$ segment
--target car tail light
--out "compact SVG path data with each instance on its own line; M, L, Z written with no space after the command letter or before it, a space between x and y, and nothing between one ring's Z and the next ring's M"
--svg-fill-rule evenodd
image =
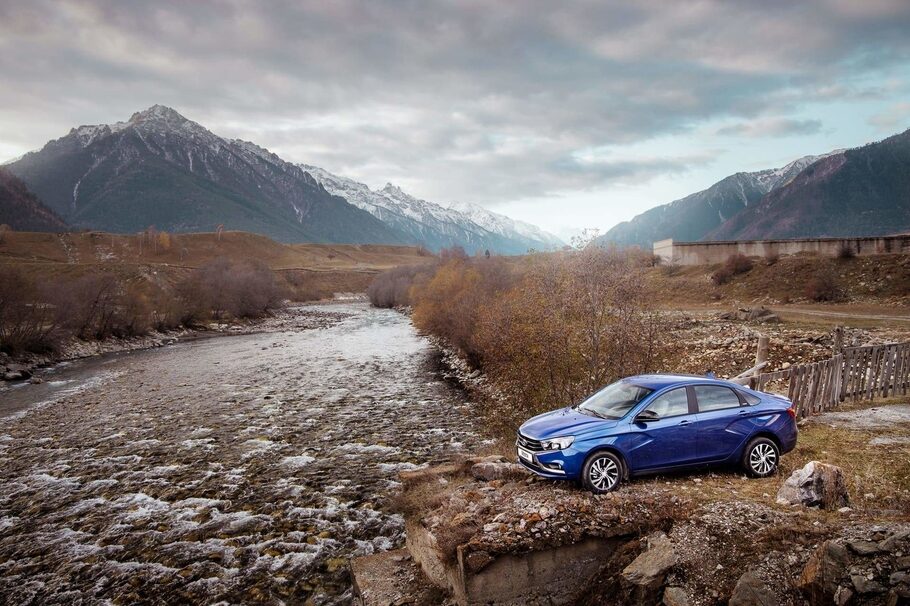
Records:
M796 419L796 409L795 411L794 405L791 404L791 405L786 411L791 418Z

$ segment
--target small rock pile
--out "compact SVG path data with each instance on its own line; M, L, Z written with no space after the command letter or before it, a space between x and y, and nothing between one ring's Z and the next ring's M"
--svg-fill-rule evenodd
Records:
M848 529L845 537L824 542L813 553L797 581L797 588L801 590L811 604L834 604L841 606L851 603L878 604L910 604L910 525L898 525Z

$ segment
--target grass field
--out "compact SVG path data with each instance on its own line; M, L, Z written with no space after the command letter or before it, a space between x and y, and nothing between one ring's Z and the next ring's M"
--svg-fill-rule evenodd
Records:
M51 233L13 232L5 235L0 245L0 264L17 266L46 280L62 277L75 277L99 271L113 274L126 283L147 282L163 287L172 284L192 270L218 258L225 258L235 261L259 261L271 268L285 281L296 298L303 300L329 297L335 292L364 292L376 273L395 266L424 263L432 259L429 254L414 247L379 245L309 244L282 244L263 236L244 232L126 235L91 232L56 234Z

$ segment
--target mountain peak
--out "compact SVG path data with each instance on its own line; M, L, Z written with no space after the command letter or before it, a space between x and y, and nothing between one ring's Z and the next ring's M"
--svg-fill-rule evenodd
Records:
M384 192L396 194L404 194L403 190L399 187L389 182L387 182L381 191Z
M145 110L134 113L129 120L130 123L151 122L164 122L169 124L180 125L189 120L172 108L160 104L156 104Z

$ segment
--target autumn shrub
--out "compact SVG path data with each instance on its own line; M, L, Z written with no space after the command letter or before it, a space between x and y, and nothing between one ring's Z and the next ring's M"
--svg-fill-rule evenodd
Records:
M753 268L753 263L750 258L740 253L734 253L728 257L722 266L712 274L711 279L717 285L727 284L734 276L746 273Z
M42 352L55 349L61 337L56 309L48 303L39 286L33 278L20 269L8 267L0 267L0 351L8 353L17 353L25 351Z
M823 267L815 271L808 279L805 284L804 290L804 294L808 299L818 302L833 302L842 300L844 297L844 292L841 286L836 273L833 268L827 267Z
M177 293L184 305L184 322L191 323L211 317L218 320L229 318L251 318L262 317L281 305L287 293L282 289L271 270L263 264L256 261L236 262L220 257L200 267L177 286Z
M661 358L661 318L651 307L652 294L644 275L647 264L619 252L590 247L580 251L529 256L520 265L491 260L456 260L441 264L433 275L417 281L410 292L414 303L413 322L421 330L442 337L458 348L473 365L483 368L504 396L503 402L493 402L488 419L494 429L507 433L529 415L560 405L577 402L598 388L620 377L654 369Z
M436 268L432 265L413 265L394 268L378 274L366 291L372 305L376 307L385 308L402 307L411 305L410 292L411 287L419 276L429 274Z
M660 266L660 271L663 276L668 277L672 277L676 276L680 274L682 270L682 266L678 264L669 263Z

